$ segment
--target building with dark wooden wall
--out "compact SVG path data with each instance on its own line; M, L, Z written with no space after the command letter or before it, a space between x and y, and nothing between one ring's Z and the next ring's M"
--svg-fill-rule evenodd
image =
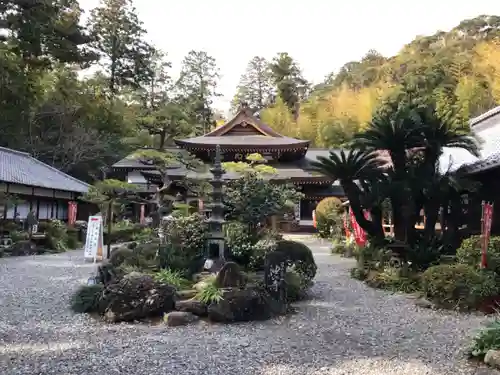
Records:
M299 227L312 227L312 212L321 199L331 196L343 197L343 190L338 184L334 184L332 180L312 170L310 161L315 161L320 156L329 156L330 149L309 149L310 141L297 139L281 135L265 124L257 117L253 115L250 109L243 107L234 118L216 129L202 136L176 140L177 147L168 149L172 152L186 150L209 165L213 162L215 155L215 148L219 144L225 161L245 161L246 156L253 153L257 153L263 156L267 161L267 165L275 167L278 172L269 179L276 183L292 183L305 195L295 210L295 220ZM148 165L130 156L112 165L116 176L130 183L137 184L144 193L153 192L158 181L158 174L153 165ZM190 172L180 166L169 170L168 175L173 181L189 177ZM235 173L226 173L223 178L230 179L240 177ZM208 177L197 174L198 178ZM188 201L196 198L185 197Z
M0 147L0 192L16 196L20 202L12 206L1 209L2 219L16 219L21 220L26 219L29 212L33 211L39 220L56 219L66 221L68 217L68 202L77 200L80 195L88 191L89 185L58 170L34 158L27 153ZM85 205L78 204L77 219L87 220L87 213L84 209Z

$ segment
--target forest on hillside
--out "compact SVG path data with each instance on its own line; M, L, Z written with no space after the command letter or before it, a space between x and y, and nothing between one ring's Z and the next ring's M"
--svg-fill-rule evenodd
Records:
M396 56L386 57L371 49L360 61L347 62L340 70L328 76L322 84L312 88L299 104L283 95L261 113L262 119L284 134L304 139L311 139L315 147L330 147L339 146L350 140L353 134L361 130L370 120L374 111L384 99L402 94L409 95L435 107L440 116L454 116L466 121L500 104L500 16L481 16L474 19L462 21L459 25L447 32L440 31L430 36L419 37L404 46ZM304 83L298 81L299 93Z
M171 145L174 138L200 135L224 121L223 115L213 107L213 101L219 94L217 87L221 73L214 58L204 51L191 51L184 57L179 78L173 79L168 53L149 43L145 26L139 18L131 0L103 0L90 12L87 23L81 23L82 13L77 1L59 0L0 0L0 107L1 119L0 146L28 152L47 163L89 182L102 178L110 165L138 148L146 146L160 148ZM467 119L500 103L500 16L481 16L462 22L450 31L416 39L405 46L398 55L389 58L370 50L360 61L346 63L341 69L329 75L322 84L312 87L301 72L300 63L286 52L277 53L270 61L257 55L250 61L235 92L232 112L244 101L260 113L261 118L283 134L311 140L316 147L335 147L345 143L370 120L372 112L384 98L393 95L412 95L435 106L438 112Z

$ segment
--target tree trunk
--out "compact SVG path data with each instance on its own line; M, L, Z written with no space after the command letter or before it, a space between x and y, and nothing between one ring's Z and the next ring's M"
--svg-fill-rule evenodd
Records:
M429 242L435 234L435 230L436 224L439 218L440 205L438 200L432 199L425 205L424 210L426 220L424 230L424 241Z
M161 151L163 150L165 146L166 136L167 135L165 130L162 130L159 135L160 135L160 139L159 150Z
M379 206L375 206L371 208L370 212L374 229L374 230L379 231L376 235L375 237L375 241L377 241L385 239L385 233L383 227L383 215L382 208Z
M394 237L397 241L406 242L406 226L404 216L402 202L398 199L393 197L391 198L392 214L392 222L394 230Z

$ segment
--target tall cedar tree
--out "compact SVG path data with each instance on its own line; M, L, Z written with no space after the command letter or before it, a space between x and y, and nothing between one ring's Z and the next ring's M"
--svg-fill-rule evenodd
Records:
M176 86L177 86L180 95L184 98L183 101L187 102L191 110L190 116L192 124L201 124L204 133L208 131L214 126L212 104L215 97L220 96L216 90L220 74L214 58L203 51L193 51L189 52L182 62L181 74Z
M302 76L302 73L298 65L288 53L282 52L277 55L273 60L270 66L272 74L272 78L276 87L277 93L296 117L298 116L299 101L305 98L309 90L309 84L306 79Z
M96 59L96 55L80 47L91 41L79 24L81 12L77 1L63 0L0 0L0 42L9 48L9 50L19 56L24 69L45 69L55 62L70 63L85 63Z
M90 31L93 38L93 46L101 56L101 63L109 77L109 89L112 94L117 94L120 88L126 87L139 88L142 84L151 80L152 71L150 61L155 52L154 48L145 41L144 37L146 32L142 25L130 0L102 0L100 6L92 10L88 25Z
M270 65L268 61L264 58L259 56L255 56L248 63L245 73L241 76L234 99L232 103L232 113L243 103L245 103L251 108L257 111L261 110L273 102L273 97L274 93Z

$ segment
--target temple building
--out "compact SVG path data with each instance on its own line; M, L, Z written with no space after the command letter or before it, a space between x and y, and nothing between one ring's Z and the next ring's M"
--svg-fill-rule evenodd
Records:
M230 121L210 132L201 136L191 138L175 140L176 147L166 149L171 152L185 150L194 155L208 165L213 163L217 144L220 147L224 161L245 161L246 156L253 153L257 153L261 155L267 160L267 164L275 168L278 172L271 176L270 180L275 183L293 183L305 196L295 210L294 218L285 218L279 223L289 229L305 229L312 228L312 212L320 200L330 196L343 197L343 189L337 184L333 184L332 180L312 170L310 161L314 161L320 156L328 156L330 150L309 148L310 141L297 139L281 135L265 124L246 107L242 107L236 115ZM159 175L154 166L129 156L119 161L112 166L114 175L130 183L137 184L142 192L147 193L155 190ZM168 175L173 181L180 180L186 177L196 177L184 167L179 166L168 169ZM222 178L229 179L240 177L235 173L226 173ZM196 197L185 196L187 203L197 201Z

